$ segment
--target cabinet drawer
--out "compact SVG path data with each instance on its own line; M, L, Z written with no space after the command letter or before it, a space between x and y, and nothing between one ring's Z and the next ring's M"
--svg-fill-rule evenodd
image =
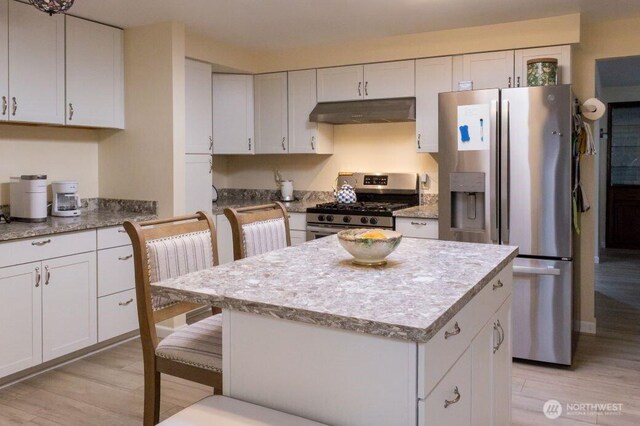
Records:
M129 332L138 329L138 323L136 299L135 290L130 290L103 297L98 299L98 341L101 342Z
M446 375L438 385L425 400L419 400L418 409L419 420L418 424L422 426L455 425L462 426L471 424L471 381L472 377L471 366L471 351L467 350Z
M84 231L82 232L52 235L15 241L0 243L0 267L14 265L82 253L96 250L96 242L95 231Z
M113 248L98 251L98 297L100 297L130 289L135 288L135 277L133 251L132 246L126 246Z
M123 226L118 226L114 227L102 228L97 230L97 247L99 250L114 247L122 246L131 244L131 241Z
M417 238L438 239L438 220L433 219L415 218L396 218L396 230L407 237L413 238Z
M486 285L474 299L475 318L484 325L495 313L509 296L512 292L513 270L513 261Z
M302 213L289 213L289 221L290 229L293 230L306 231L306 214Z
M296 246L302 244L307 241L306 240L306 231L292 230L290 232L291 244L292 246Z

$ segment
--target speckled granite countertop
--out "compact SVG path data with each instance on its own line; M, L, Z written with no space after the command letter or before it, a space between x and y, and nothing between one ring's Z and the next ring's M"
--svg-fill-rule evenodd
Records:
M127 220L139 221L152 219L157 216L151 213L104 210L92 210L94 211L83 212L81 216L72 218L48 217L46 222L38 223L26 223L13 221L9 224L4 223L0 224L0 242L32 237L51 235L61 233L87 230L120 225Z
M416 206L400 210L394 211L393 214L396 217L421 218L432 219L438 219L438 204L428 204L424 205Z
M213 214L223 214L225 208L238 208L272 203L277 200L266 198L244 199L233 198L225 198L213 203ZM314 206L320 202L316 200L312 201L306 200L296 200L298 201L286 202L282 202L288 212L301 213L306 213L306 209L309 207L316 207Z
M223 214L224 208L238 208L272 203L279 200L280 192L275 190L235 189L220 189L217 201L213 203L212 214ZM288 202L283 202L287 211L297 213L306 213L307 207L314 207L319 203L334 201L334 197L331 192L313 191L293 191L296 201Z
M350 255L341 248L336 237L332 236L194 273L154 285L154 291L177 300L190 300L201 303L210 303L225 308L364 333L419 342L428 341L517 255L517 247L463 243L422 239L405 239L390 257L387 266L370 268L352 265Z

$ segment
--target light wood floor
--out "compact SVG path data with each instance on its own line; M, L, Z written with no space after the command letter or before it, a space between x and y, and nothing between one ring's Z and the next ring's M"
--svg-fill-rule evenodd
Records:
M519 425L580 425L589 424L640 425L640 255L623 252L603 257L597 266L596 305L598 336L582 336L576 354L575 364L570 370L515 362L513 373L513 423ZM31 425L140 425L142 417L143 383L141 352L138 339L0 390L0 425L26 424ZM163 376L161 417L165 418L209 394L210 390L203 386L168 376ZM562 403L570 402L597 403L610 402L623 404L623 416L590 415L586 416L563 416L556 420L547 420L542 413L542 406L548 399L556 399Z

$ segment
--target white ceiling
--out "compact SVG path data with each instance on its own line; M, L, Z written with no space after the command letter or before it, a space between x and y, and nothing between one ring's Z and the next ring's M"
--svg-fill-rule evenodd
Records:
M247 48L263 50L278 50L295 47L348 41L530 19L582 12L587 20L616 18L640 13L640 1L636 0L393 0L77 0L71 10L71 14L122 27L128 27L172 20L183 21L189 30L225 42Z
M601 60L597 60L597 69L601 87L613 87L640 86L640 56L629 57Z

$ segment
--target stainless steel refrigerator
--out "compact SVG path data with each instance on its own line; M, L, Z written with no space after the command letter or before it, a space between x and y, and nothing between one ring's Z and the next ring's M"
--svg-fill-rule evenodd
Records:
M570 85L481 90L444 93L439 94L439 238L446 240L519 246L519 255L514 264L514 282L512 316L513 354L516 358L571 365L574 339L573 327L575 314L572 269L572 169L571 145L573 97Z

